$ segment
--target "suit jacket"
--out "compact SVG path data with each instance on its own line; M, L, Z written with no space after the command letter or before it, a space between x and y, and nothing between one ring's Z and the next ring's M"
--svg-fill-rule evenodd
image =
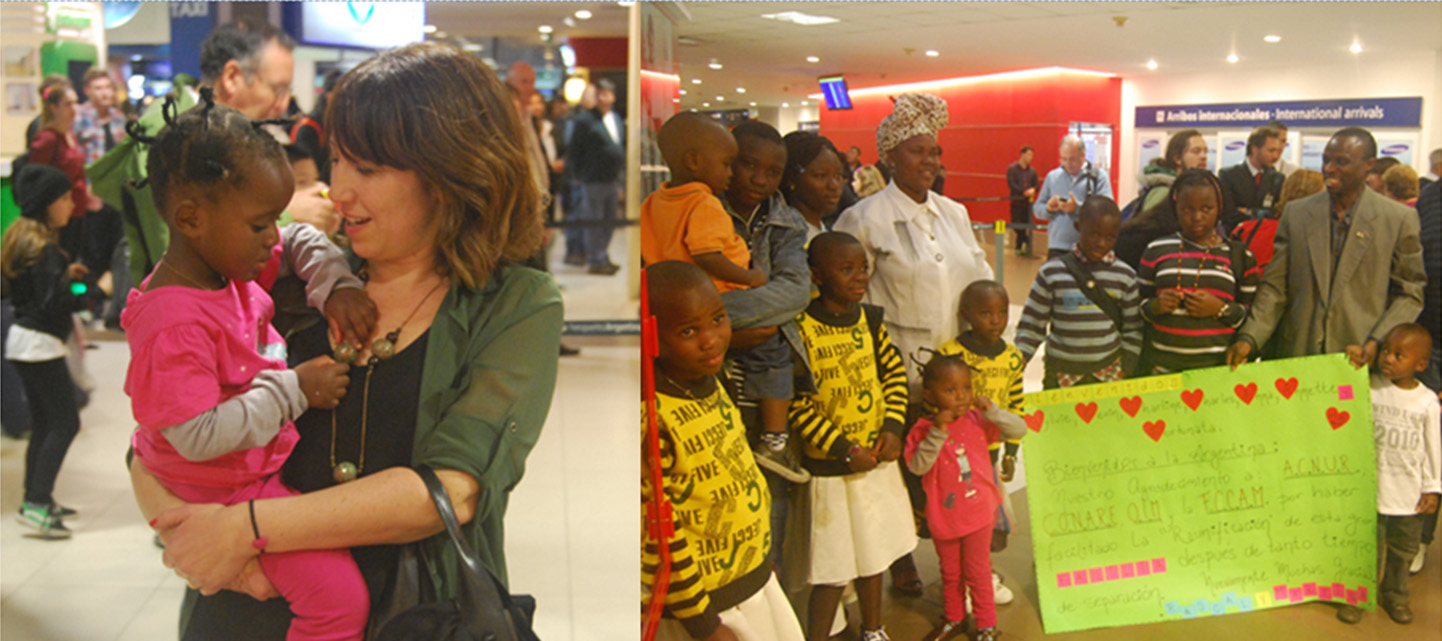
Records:
M1245 161L1237 165L1222 169L1218 175L1222 189L1223 200L1220 221L1229 236L1238 224L1256 216L1258 208L1273 207L1278 202L1285 177L1277 170L1270 168L1263 170L1261 186L1258 186ZM1239 207L1247 207L1251 213L1240 212ZM1271 199L1267 200L1269 194Z
M1334 216L1330 196L1326 191L1288 204L1278 226L1273 259L1266 268L1249 319L1238 333L1238 338L1258 347L1276 334L1280 358L1343 352L1348 345L1361 345L1370 338L1381 339L1396 325L1414 321L1423 307L1424 270L1418 218L1413 210L1365 187L1356 210L1334 277L1332 267L1330 216Z
M569 149L568 169L575 180L585 183L610 182L618 180L623 171L626 158L624 142L625 138L624 120L619 122L618 129L621 141L613 141L604 125L599 110L581 110L574 116Z

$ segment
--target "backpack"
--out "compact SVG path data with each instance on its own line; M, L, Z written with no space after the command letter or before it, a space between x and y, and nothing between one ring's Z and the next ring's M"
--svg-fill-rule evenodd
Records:
M1126 206L1121 209L1121 221L1124 223L1130 219L1135 214L1140 212L1145 201L1150 191L1157 185L1149 185L1141 189L1138 197L1129 202Z

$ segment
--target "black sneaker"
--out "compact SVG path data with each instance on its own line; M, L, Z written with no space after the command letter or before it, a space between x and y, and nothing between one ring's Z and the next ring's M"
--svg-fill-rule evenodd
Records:
M52 512L49 506L27 502L24 502L17 515L17 520L23 525L36 531L23 535L29 538L36 538L44 540L62 540L71 538L71 533L58 516Z
M55 516L61 518L68 518L78 516L78 512L71 508L62 506L57 503L51 505L51 513Z

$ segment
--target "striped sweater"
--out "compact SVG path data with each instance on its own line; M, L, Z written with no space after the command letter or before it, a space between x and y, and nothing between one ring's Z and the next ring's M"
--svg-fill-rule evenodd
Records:
M1136 275L1132 268L1109 253L1102 261L1086 265L1103 291L1119 301L1123 314L1123 326L1120 331L1109 317L1087 297L1059 257L1047 261L1040 268L1018 324L1014 342L1025 360L1030 360L1044 339L1047 347L1046 362L1055 371L1076 375L1091 374L1112 364L1121 355L1125 372L1131 370L1140 354L1142 327L1138 311L1139 289Z
M837 315L825 310L821 300L817 298L796 321L803 341L811 376L810 386L799 384L789 412L789 422L804 439L803 464L815 476L841 476L853 473L845 460L853 445L868 448L874 447L881 432L887 431L904 440L907 399L906 371L899 351L892 343L881 321L882 308L859 304L851 313Z
M1262 271L1250 249L1241 253L1242 265L1232 265L1230 244L1224 240L1209 247L1196 244L1175 234L1152 241L1144 252L1138 277L1141 288L1143 318L1147 322L1146 339L1152 350L1151 364L1165 371L1171 372L1225 365L1225 353L1236 331L1245 321L1256 293ZM1187 314L1184 304L1168 315L1153 316L1149 305L1162 289L1200 290L1213 294L1229 305L1221 318L1195 317Z

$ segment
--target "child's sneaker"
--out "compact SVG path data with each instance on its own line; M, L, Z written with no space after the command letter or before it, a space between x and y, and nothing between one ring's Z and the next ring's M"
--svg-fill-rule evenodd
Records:
M1409 569L1410 574L1415 575L1422 571L1424 565L1427 546L1424 544L1420 546L1418 551L1411 563Z
M71 538L71 533L58 516L54 514L49 506L26 502L24 502L17 515L17 520L24 525L37 531L32 534L25 534L26 537L48 540L61 540Z
M810 473L802 467L790 447L774 451L763 444L753 450L757 464L764 469L777 475L790 483L799 484L808 483L811 479Z
M987 628L979 629L975 637L975 641L993 641L999 638L1001 634L995 626Z
M886 633L884 627L873 630L861 630L860 641L890 641L889 637Z
M996 605L1003 605L1010 604L1014 599L1014 595L1012 591L1001 583L1001 577L995 572L992 573L994 596L994 601Z
M925 636L922 641L949 641L965 635L967 625L967 621L954 621L943 619L943 621Z
M60 505L56 504L52 505L51 513L58 518L63 519L78 516L78 512L71 508Z

